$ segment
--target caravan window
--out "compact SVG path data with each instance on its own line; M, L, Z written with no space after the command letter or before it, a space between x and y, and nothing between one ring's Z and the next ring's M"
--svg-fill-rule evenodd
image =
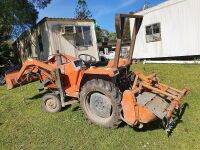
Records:
M161 41L161 27L160 23L155 23L157 24L151 24L153 25L146 26L146 41L147 43L152 42Z
M75 40L76 46L91 46L92 44L92 40L90 26L76 26L75 29L76 27L76 31Z

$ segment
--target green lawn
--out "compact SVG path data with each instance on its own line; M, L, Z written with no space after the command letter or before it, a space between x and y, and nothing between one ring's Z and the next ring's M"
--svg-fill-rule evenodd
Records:
M183 86L188 86L190 90L189 94L185 97L183 101L188 103L189 107L185 112L182 118L182 123L179 123L170 137L165 134L164 130L156 126L144 132L137 132L127 125L122 126L117 129L107 129L96 126L87 122L77 104L70 107L59 113L54 114L46 113L40 108L40 100L42 93L37 93L38 82L33 83L22 87L7 91L5 87L0 87L0 149L54 149L115 149L113 150L122 149L175 149L179 150L188 149L200 149L200 71L200 65L144 65L140 64L133 67L134 68L148 73L153 72L157 72L162 82L173 86L177 88L183 88Z

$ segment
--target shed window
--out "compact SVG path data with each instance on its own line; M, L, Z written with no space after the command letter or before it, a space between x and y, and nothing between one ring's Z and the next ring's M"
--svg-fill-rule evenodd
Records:
M92 35L90 26L70 26L66 25L68 26L64 26L64 28L62 28L62 32L63 30L64 32L63 36L71 43L76 46L92 46Z
M73 34L74 32L74 27L72 26L65 26L65 33L68 34Z
M76 29L75 40L76 46L91 46L92 44L92 40L90 26L76 26L75 29Z
M32 55L32 50L31 45L32 47L30 40L28 43L28 48L27 46L28 50L28 56L31 57Z
M160 23L155 23L157 24L151 24L153 25L146 26L146 41L147 43L152 42L161 41L161 27Z
M39 48L40 52L43 52L44 51L43 47L42 36L40 35L38 35L38 40Z

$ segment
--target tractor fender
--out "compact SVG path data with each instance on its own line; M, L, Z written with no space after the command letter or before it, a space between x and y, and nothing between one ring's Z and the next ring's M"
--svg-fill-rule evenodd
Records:
M118 69L108 68L102 68L90 67L88 70L84 71L84 74L88 74L99 75L103 75L113 77L117 75L118 73L119 75L119 70Z
M83 72L81 80L79 80L79 84L80 90L82 86L88 81L94 79L102 79L108 81L115 81L116 77L119 73L120 72L116 69L108 68L101 68L91 67L90 69L86 70Z
M90 74L84 73L81 80L79 84L79 91L81 91L81 87L87 82L93 79L101 79L107 81L113 82L113 84L116 79L115 76L110 76L107 74Z

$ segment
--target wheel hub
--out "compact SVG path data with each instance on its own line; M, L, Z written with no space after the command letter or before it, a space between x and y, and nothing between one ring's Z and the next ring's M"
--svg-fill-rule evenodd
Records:
M111 104L109 98L108 98L104 95L99 93L95 93L91 95L90 98L90 102L89 106L92 112L96 114L96 115L100 117L107 118L111 116Z
M54 100L50 99L48 101L47 99L46 106L50 109L55 109L57 106L56 102Z

